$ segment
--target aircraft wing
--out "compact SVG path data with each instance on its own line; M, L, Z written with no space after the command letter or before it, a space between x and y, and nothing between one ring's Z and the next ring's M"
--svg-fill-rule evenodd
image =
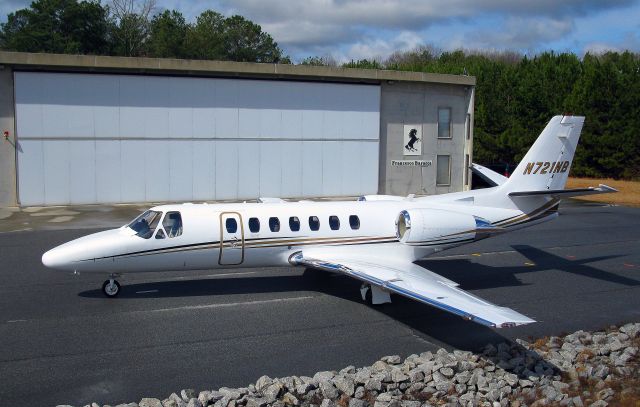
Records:
M498 328L509 327L531 323L535 321L509 308L498 306L473 295L457 287L458 284L411 262L369 262L360 260L338 259L323 259L309 258L300 254L292 259L297 264L328 271L341 273L379 287L383 289L432 306L484 325Z

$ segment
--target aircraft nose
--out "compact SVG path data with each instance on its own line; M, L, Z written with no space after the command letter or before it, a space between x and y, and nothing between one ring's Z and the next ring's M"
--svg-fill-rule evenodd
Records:
M42 261L43 265L49 268L58 269L64 269L67 264L68 266L69 261L66 261L65 257L62 252L59 248L54 248L44 253L42 257Z

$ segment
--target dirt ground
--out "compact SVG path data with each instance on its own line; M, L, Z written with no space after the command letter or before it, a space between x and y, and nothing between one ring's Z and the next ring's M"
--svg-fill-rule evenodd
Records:
M577 198L582 200L602 202L630 206L640 206L640 181L625 181L609 179L574 178L569 178L565 188L580 188L592 186L596 187L600 184L605 184L617 189L620 192L597 195L593 195Z

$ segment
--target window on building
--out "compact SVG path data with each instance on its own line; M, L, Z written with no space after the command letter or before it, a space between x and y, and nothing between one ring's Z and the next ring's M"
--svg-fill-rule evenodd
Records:
M329 217L329 223L331 230L339 230L340 226L340 221L338 217L338 216L333 215Z
M358 230L360 227L360 221L358 216L356 215L352 215L349 217L349 221L351 229L356 230Z
M228 233L236 233L238 227L237 222L235 218L227 218L225 222L225 226Z
M469 140L470 140L471 127L471 114L469 113L467 113L466 126L466 139Z
M167 212L163 220L163 226L169 238L179 237L183 232L183 226L180 212Z
M465 185L469 185L469 173L470 169L469 167L470 165L469 160L470 162L469 154L466 154L465 157L464 177L464 183Z
M291 231L296 232L300 230L300 221L298 217L294 216L293 216L289 218L289 226Z
M269 220L269 227L272 232L279 232L280 228L280 222L278 218L276 217L270 217Z
M260 222L258 218L253 217L251 218L250 218L248 223L250 232L254 233L258 233L260 230Z
M450 155L437 155L437 162L436 164L437 168L436 181L436 185L450 185Z
M451 108L438 108L438 138L443 139L451 138Z
M310 216L309 219L309 226L312 231L318 231L320 227L320 222L318 217L316 216Z

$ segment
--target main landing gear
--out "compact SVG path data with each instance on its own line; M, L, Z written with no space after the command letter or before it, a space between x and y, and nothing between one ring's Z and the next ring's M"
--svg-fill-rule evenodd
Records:
M387 303L391 303L390 293L376 286L374 286L365 283L361 286L360 290L363 301L371 305L378 305Z
M109 298L114 298L119 294L120 290L120 285L116 279L115 281L116 274L112 274L109 279L104 282L102 286L102 290L105 296Z

